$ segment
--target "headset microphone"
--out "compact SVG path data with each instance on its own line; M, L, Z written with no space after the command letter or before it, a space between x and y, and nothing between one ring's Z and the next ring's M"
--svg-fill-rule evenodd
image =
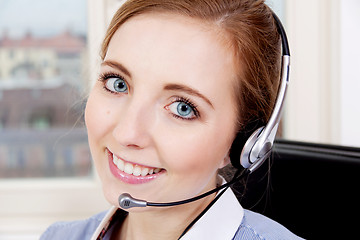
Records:
M146 201L133 198L130 194L126 193L124 193L119 196L118 201L121 208L126 209L136 207L145 207L147 206L147 202Z
M144 200L137 199L132 197L130 194L126 193L121 194L118 199L119 206L124 209L127 209L135 207L145 207L149 206L156 207L167 207L180 205L185 204L196 201L216 192L224 188L226 188L233 184L246 175L251 172L247 169L243 169L243 170L237 172L234 176L232 180L220 186L202 194L198 196L188 199L180 201L173 202L161 203L148 202Z

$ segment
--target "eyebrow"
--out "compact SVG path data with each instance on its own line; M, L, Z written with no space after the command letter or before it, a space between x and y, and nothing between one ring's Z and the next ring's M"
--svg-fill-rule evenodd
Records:
M206 102L213 108L214 108L210 100L207 98L197 90L194 89L182 84L168 84L164 86L164 90L173 91L181 91L186 93L190 95L192 95L198 97L202 99Z
M103 62L102 61L101 66L109 66L113 68L115 68L119 70L125 74L129 77L131 78L131 74L130 73L127 69L127 68L122 65L121 63L115 61L109 60L107 60Z

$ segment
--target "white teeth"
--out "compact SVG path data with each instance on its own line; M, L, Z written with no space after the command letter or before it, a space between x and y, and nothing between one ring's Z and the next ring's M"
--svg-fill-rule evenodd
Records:
M124 171L125 165L124 167L124 162L120 160L118 160L116 164L118 168L122 171Z
M134 168L132 164L128 163L126 163L124 168L124 172L128 174L133 174L133 170Z
M117 156L113 154L113 163L122 171L128 174L131 174L135 176L144 176L159 173L161 170L161 168L151 168L143 167L136 165L134 165L130 163L126 163L122 160L117 157Z
M141 172L141 176L147 176L145 175L149 174L149 168L142 168Z
M117 156L113 154L113 162L116 166L118 160Z
M133 170L133 173L131 173L135 176L140 176L141 174L141 167L137 166L135 166Z
M124 171L124 162L119 159L118 158L117 156L113 154L113 161L116 166L122 171Z

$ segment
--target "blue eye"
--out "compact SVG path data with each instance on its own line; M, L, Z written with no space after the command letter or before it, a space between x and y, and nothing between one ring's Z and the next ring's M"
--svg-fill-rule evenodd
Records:
M117 77L109 77L106 81L105 86L107 89L113 92L122 93L126 93L128 91L128 87L124 79Z
M190 102L189 100L183 99L179 99L169 105L167 107L175 117L176 117L187 120L191 120L195 119L200 116L199 115L195 105Z
M186 117L192 114L193 112L192 108L190 106L183 102L179 102L177 106L177 112L180 116L185 117Z

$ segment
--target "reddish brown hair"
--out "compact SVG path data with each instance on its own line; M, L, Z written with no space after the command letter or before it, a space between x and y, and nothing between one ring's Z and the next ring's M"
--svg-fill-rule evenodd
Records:
M185 16L192 17L221 28L226 37L234 51L234 60L238 67L238 80L235 85L235 95L238 103L239 121L239 131L250 122L259 121L263 124L269 120L276 97L279 79L280 39L272 13L272 12L263 0L127 0L115 14L108 28L107 33L102 45L101 56L104 60L110 40L118 28L126 21L130 18L143 13L156 13L160 12L181 14Z

